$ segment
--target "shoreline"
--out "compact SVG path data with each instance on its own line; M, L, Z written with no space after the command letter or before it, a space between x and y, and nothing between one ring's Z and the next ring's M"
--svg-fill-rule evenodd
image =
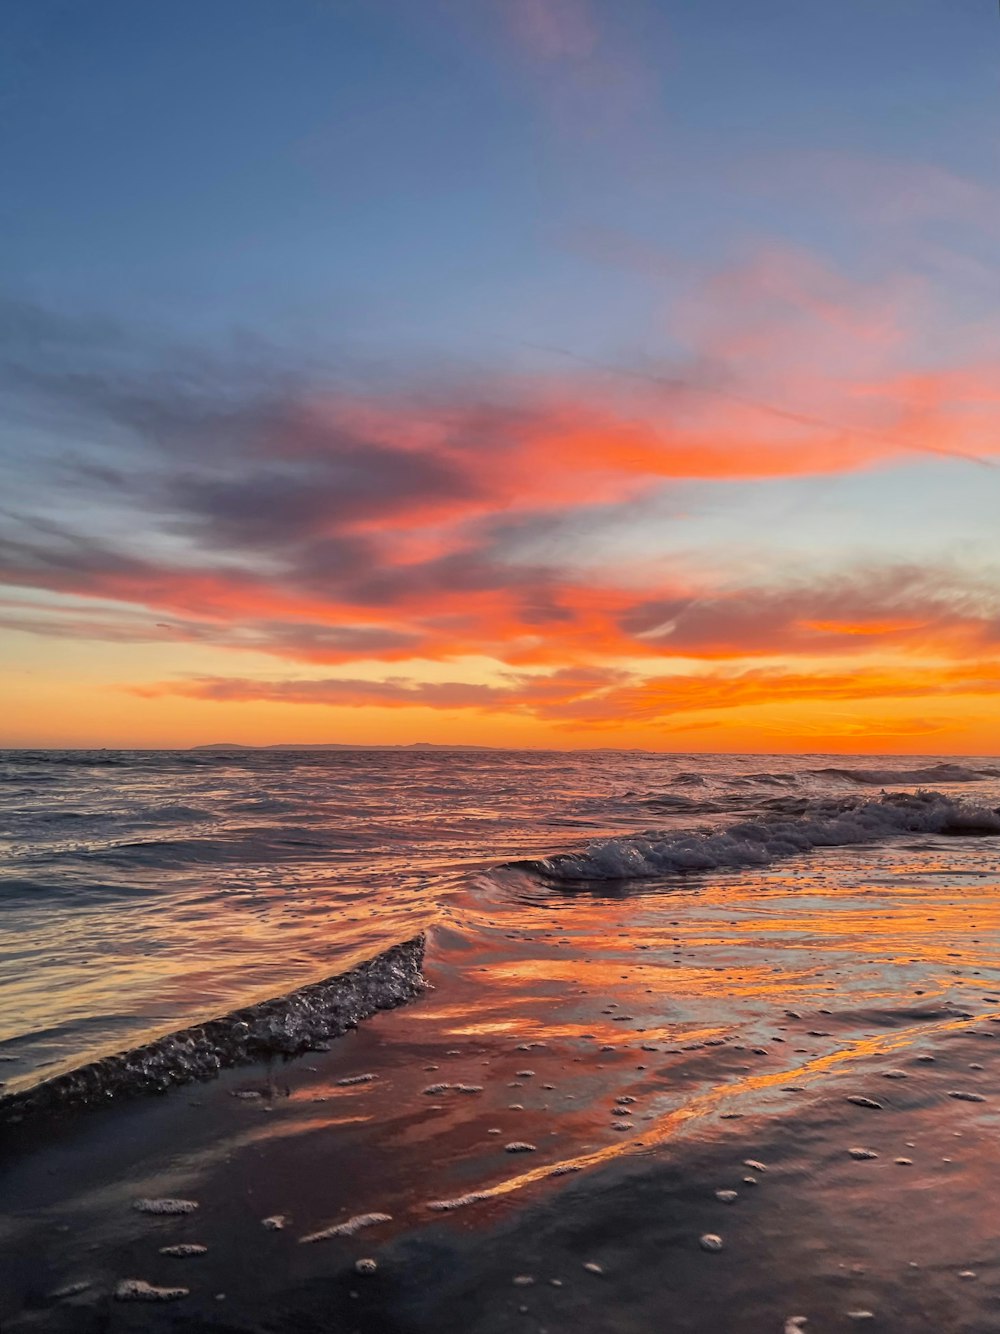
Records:
M208 1084L7 1129L0 1186L10 1215L0 1235L4 1330L78 1331L156 1329L256 1331L477 1329L648 1329L651 1322L703 1334L776 1328L802 1314L816 1330L849 1326L847 1311L870 1310L897 1329L976 1330L1000 1297L999 1244L981 1182L996 1161L991 1130L998 1069L988 986L963 973L961 990L863 1010L839 1003L744 1014L740 1032L721 1033L688 1018L686 1042L653 1030L638 1002L627 1015L591 982L601 977L637 1001L657 968L674 991L655 991L647 1007L676 1009L685 968L661 941L658 962L564 966L557 929L519 930L517 918L497 921L490 941L473 952L455 927L437 929L426 969L431 987L402 1009L378 1014L321 1053L224 1071ZM125 1279L189 1288L189 1295L168 1303L122 1302L111 1295ZM709 975L703 917L676 918L694 977ZM157 1217L135 1211L141 1197L190 1199L199 1205L190 1215ZM391 1216L356 1233L303 1244L302 1239L370 1214ZM933 1232L913 1237L914 1210L935 1210ZM160 1254L173 1245L207 1246L206 1254L180 1258ZM484 1194L461 1208L435 1211L431 1204ZM706 1232L723 1237L718 1255L699 1248ZM519 1019L497 1007L515 986ZM855 1161L847 1150L859 1143L879 1158ZM360 1276L354 1262L371 1257L378 1270ZM985 932L979 899L969 929ZM879 1110L847 1102L852 1095L879 1101ZM732 1189L736 1202L719 1201L714 1191ZM965 1089L985 1102L949 1098Z

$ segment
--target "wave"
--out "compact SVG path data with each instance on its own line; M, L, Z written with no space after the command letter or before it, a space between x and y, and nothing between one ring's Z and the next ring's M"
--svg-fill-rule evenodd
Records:
M941 763L913 769L866 769L831 766L810 770L811 774L844 778L859 784L881 786L896 784L949 783L961 783L976 782L1000 776L1000 771L993 767L974 769L950 763Z
M642 806L648 809L665 812L716 813L721 809L716 803L687 797L677 794L664 793L645 796L639 799Z
M115 881L64 877L57 882L43 873L28 875L3 875L0 879L0 903L20 901L25 904L41 904L52 901L77 907L118 900L152 900L161 896L157 886Z
M12 766L22 766L95 767L128 767L134 765L137 756L144 756L146 752L114 751L46 751L6 750L0 752L0 762Z
M164 1092L173 1086L214 1076L222 1069L273 1057L297 1055L343 1033L378 1011L397 1007L416 997L426 986L422 973L425 939L423 934L394 946L348 972L169 1035L123 1053L105 1057L0 1100L0 1118L10 1123L59 1110L104 1104L122 1096Z
M654 832L618 836L596 842L579 854L565 854L528 863L528 868L552 881L630 880L677 873L760 866L823 846L848 846L911 833L954 835L1000 835L1000 811L950 798L935 792L885 794L873 801L850 798L796 803L797 817L790 819L780 810L771 816L732 824L718 829Z
M130 870L175 870L193 867L281 863L287 860L291 850L304 856L327 857L354 852L362 836L286 824L280 827L251 825L207 832L179 830L173 838L150 830L150 837L110 838L103 842L72 848L74 855L86 865L103 865Z

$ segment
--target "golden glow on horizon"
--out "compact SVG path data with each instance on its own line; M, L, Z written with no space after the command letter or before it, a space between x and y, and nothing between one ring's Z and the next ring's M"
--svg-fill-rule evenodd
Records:
M693 751L1000 754L1000 716L995 697L970 693L912 699L859 699L836 705L821 699L760 702L724 709L706 708L648 724L624 719L601 726L563 725L519 714L413 706L391 707L200 700L171 695L145 699L99 679L52 672L26 680L0 674L0 688L7 699L18 699L18 714L9 716L3 730L3 745L35 747L182 747L215 741L249 744L338 742L383 745L424 741L441 744L564 749L614 747L670 751Z

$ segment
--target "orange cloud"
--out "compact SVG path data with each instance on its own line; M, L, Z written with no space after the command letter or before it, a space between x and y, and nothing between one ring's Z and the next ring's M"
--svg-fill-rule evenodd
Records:
M102 546L49 545L44 553L17 548L21 568L4 570L0 550L0 576L42 590L121 604L85 615L80 604L10 603L0 607L0 625L57 635L121 640L190 642L260 652L303 663L345 663L361 658L389 663L420 658L443 661L476 655L514 666L601 665L627 659L739 660L780 655L816 658L890 650L918 658L963 658L994 650L1000 642L1000 601L994 579L932 568L862 568L822 579L788 579L780 585L722 588L658 585L654 591L615 584L612 571L590 586L563 570L511 561L489 526L464 551L393 564L385 548L366 546L339 564L329 562L324 539L296 546L287 565L270 577L223 565L201 572L125 557Z
M947 696L993 696L1000 693L1000 659L971 665L934 667L861 668L847 672L806 673L774 669L661 676L646 679L613 670L584 671L568 669L541 676L512 676L495 685L443 682L429 683L397 678L379 681L338 678L283 680L256 680L244 678L198 678L129 688L146 698L172 694L205 700L369 707L418 708L523 714L573 729L662 722L680 715L801 701L895 700ZM892 724L902 731L913 730L911 721Z

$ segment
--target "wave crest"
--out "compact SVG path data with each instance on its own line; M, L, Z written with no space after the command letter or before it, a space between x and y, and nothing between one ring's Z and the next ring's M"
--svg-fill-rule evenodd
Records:
M653 877L674 873L758 866L820 847L859 844L911 833L955 835L1000 835L1000 813L989 808L956 800L935 792L885 794L876 800L843 799L802 803L797 818L790 819L781 813L712 830L655 832L618 836L593 843L580 854L565 854L532 863L532 869L555 881L618 880Z
M318 1042L339 1036L379 1010L397 1007L416 997L426 985L421 972L426 938L422 935L394 946L348 972L169 1035L123 1053L108 1056L0 1100L0 1118L12 1122L38 1113L104 1103L121 1096L165 1091L172 1086L212 1076L226 1068L278 1055L291 1056L314 1048Z

